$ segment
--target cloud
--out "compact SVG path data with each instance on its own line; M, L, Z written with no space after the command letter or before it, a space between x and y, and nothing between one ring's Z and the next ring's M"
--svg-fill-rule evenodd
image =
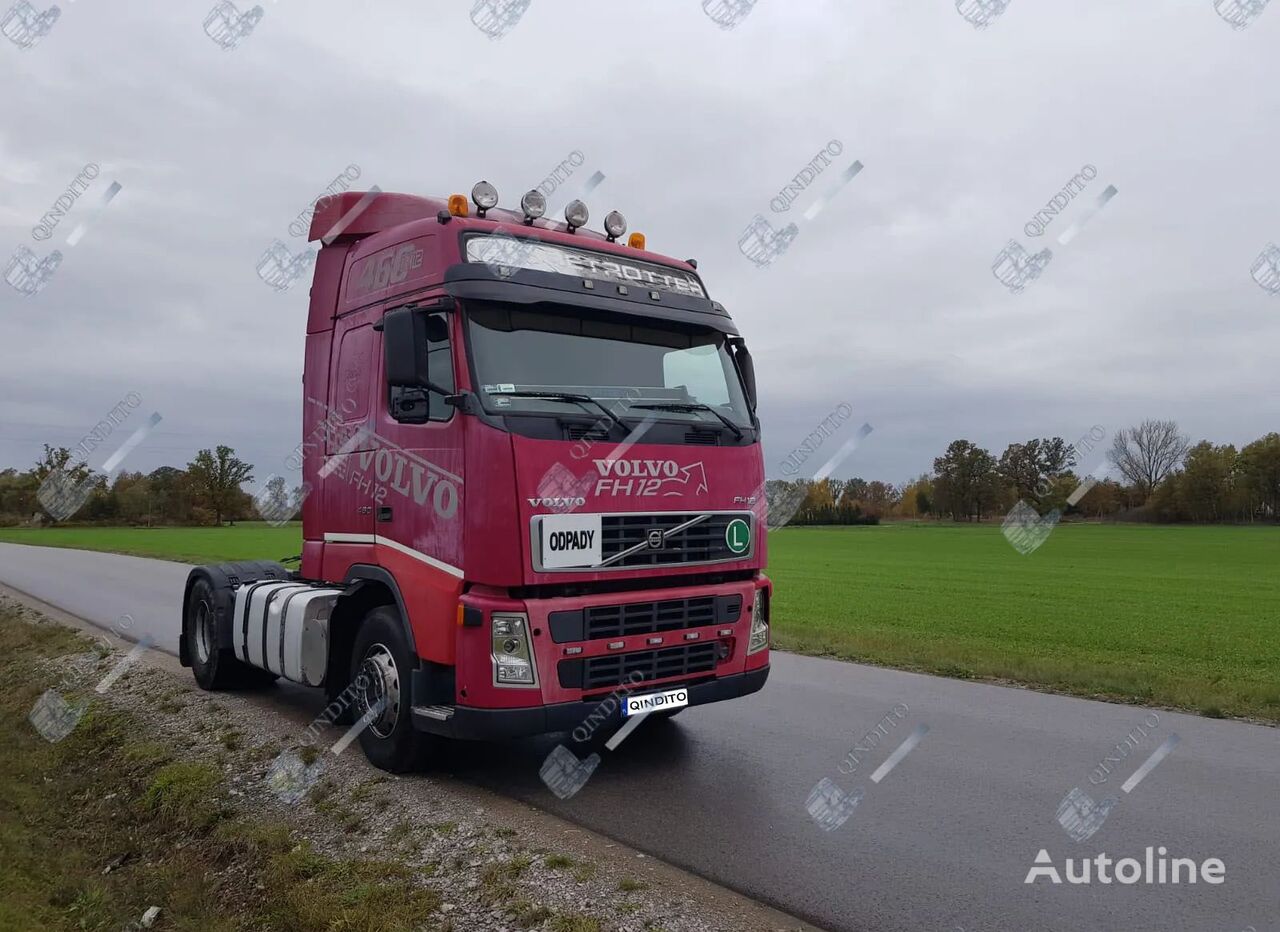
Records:
M299 440L306 283L278 295L256 278L255 263L273 238L302 250L287 225L349 163L361 166L361 183L427 195L463 191L484 176L512 203L575 149L608 178L591 199L593 224L616 206L657 252L696 257L711 292L733 312L758 361L768 462L774 465L841 401L877 430L840 472L900 480L922 471L958 435L993 448L1037 434L1075 436L1097 422L1111 430L1146 416L1177 418L1192 435L1239 443L1275 427L1278 396L1269 351L1280 335L1280 303L1252 283L1247 270L1266 241L1280 239L1280 192L1271 183L1277 129L1259 117L1280 69L1272 50L1280 13L1235 33L1206 4L1146 4L1119 16L1105 0L1085 0L1059 8L1018 0L985 32L976 32L947 5L793 4L762 0L736 30L716 29L693 0L627 7L537 0L505 39L491 42L468 21L467 5L281 0L236 51L223 52L202 33L203 3L144 1L126 5L74 4L35 49L0 48L5 95L0 132L0 254L22 243L41 254L57 245L114 179L124 186L42 293L27 299L0 285L0 464L30 463L43 440L72 445L129 390L166 419L127 465L183 464L198 448L225 441L268 474ZM770 213L769 200L832 138L866 167L765 271L738 253L737 238L754 214L795 221L834 174L827 171L785 217ZM1017 297L1003 290L989 267L1008 238L1056 252L1043 277ZM33 243L29 230L88 161L103 173L48 244ZM1022 227L1087 162L1099 177L1037 243ZM1120 193L1068 247L1053 239L1107 183Z

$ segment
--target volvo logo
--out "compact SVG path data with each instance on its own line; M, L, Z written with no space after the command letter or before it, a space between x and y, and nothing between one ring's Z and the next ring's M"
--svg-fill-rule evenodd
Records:
M664 532L660 529L653 529L648 531L647 536L647 541L649 549L654 550L660 550L664 548L665 540Z

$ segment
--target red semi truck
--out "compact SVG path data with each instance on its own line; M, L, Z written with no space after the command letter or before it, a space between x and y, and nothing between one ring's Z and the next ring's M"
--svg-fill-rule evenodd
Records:
M206 690L284 679L325 689L330 701L367 724L358 738L372 763L393 772L413 768L437 737L491 739L572 730L620 687L636 700L615 714L673 715L682 708L759 691L768 676L770 582L766 576L763 464L752 358L725 309L707 296L695 264L652 253L616 212L607 215L604 235L587 230L588 208L574 200L559 223L544 217L545 198L531 190L516 211L497 208L498 192L482 181L468 198L345 192L316 210L309 239L321 241L310 297L304 368L303 551L298 572L267 561L196 567L185 586L180 657Z

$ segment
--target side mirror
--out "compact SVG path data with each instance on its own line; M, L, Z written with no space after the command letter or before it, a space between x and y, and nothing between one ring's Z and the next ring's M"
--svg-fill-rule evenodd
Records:
M753 359L742 338L737 338L732 343L734 353L743 381L748 403L753 412L757 407L757 395L756 380Z
M382 320L383 342L386 377L389 386L405 388L428 388L432 385L429 379L427 349L430 320L426 311L418 308L399 308L386 313Z

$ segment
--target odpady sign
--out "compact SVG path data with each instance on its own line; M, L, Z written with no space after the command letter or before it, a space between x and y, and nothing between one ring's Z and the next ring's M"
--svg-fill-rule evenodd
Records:
M554 532L549 535L548 544L550 550L586 550L592 547L595 532L591 530L565 531Z

